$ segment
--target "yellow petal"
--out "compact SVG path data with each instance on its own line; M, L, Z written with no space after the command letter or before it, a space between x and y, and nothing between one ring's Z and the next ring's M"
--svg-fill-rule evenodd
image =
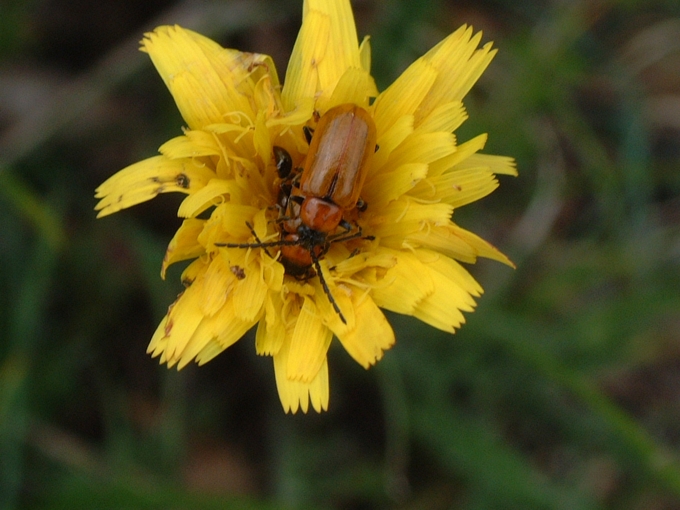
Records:
M514 158L503 156L483 154L476 153L471 155L463 161L456 165L455 169L463 169L473 167L483 167L488 169L495 174L501 174L514 176L518 175Z
M389 87L376 98L373 108L376 125L379 135L390 128L396 120L405 115L413 115L432 87L437 77L437 71L430 63L421 58L415 62Z
M172 264L179 261L195 258L199 256L205 252L205 248L198 242L198 237L204 226L206 220L196 219L189 219L184 221L169 244L162 263L161 272L162 279L165 279L166 270Z
M318 74L318 64L322 60L329 42L331 29L330 24L330 19L317 11L314 11L305 16L290 58L282 91L282 101L286 111L294 110L302 99L316 96L317 91L322 88Z
M371 176L380 172L382 168L388 160L393 150L397 148L414 130L413 125L414 119L413 115L404 115L394 122L390 128L379 135L377 142L379 148L374 155L372 168L368 171L367 182L370 182Z
M207 156L219 156L221 153L221 149L215 138L214 134L209 132L198 130L189 130L182 136L176 137L166 142L159 148L159 152L171 159Z
M233 50L228 50L227 55L230 59L229 63L234 68L247 71L251 81L254 85L264 80L268 81L271 88L277 90L280 88L280 84L275 64L273 60L269 55L246 52L240 52Z
M177 26L162 26L147 34L142 41L142 49L148 52L153 62L174 98L180 112L191 129L198 129L211 124L223 122L227 113L235 111L243 112L251 118L255 115L247 99L249 92L252 97L253 84L248 77L248 69L243 67L245 61L238 51L221 48L218 44L196 33Z
M206 316L212 316L224 307L229 293L237 280L237 276L226 258L221 252L210 261L204 277L200 281L200 305L202 313ZM198 285L197 281L192 287Z
M371 217L368 219L372 233L381 239L381 243L387 242L386 238L394 236L401 242L408 236L428 228L428 225L437 223L444 224L449 223L453 208L447 204L441 203L424 204L402 197L401 199L393 201L382 210L380 216Z
M477 250L470 245L466 240L457 234L458 230L453 223L448 222L446 225L427 225L427 227L409 234L406 239L407 246L429 248L445 255L468 263L472 263L476 262L478 254Z
M204 316L200 306L200 277L195 283L186 289L170 307L167 316L167 320L161 323L164 327L159 326L146 351L155 357L163 353L166 360L174 357L176 351L181 352L202 320Z
M181 281L184 286L187 287L191 286L195 280L201 276L206 271L209 264L209 257L199 257L188 265L183 272L181 276Z
M481 134L457 146L455 152L449 154L431 163L428 172L428 177L435 177L459 165L480 150L483 149L488 137L486 134Z
M434 293L435 285L427 268L423 267L423 263L411 252L404 252L394 251L395 265L387 270L375 284L371 292L372 297L378 306L395 312L409 315L413 314L418 303Z
M368 268L380 268L381 270L393 267L396 263L396 251L391 249L382 247L376 244L376 247L359 253L354 256L346 258L336 265L336 269L339 274L353 274Z
M315 305L313 300L306 298L296 322L291 341L287 368L288 378L290 379L309 383L315 378L322 366L332 339L332 333L323 323L320 314Z
M493 259L505 264L511 267L515 267L514 263L494 246L477 235L458 226L453 223L452 227L456 235L463 239L467 244L471 246L478 256Z
M384 166L382 172L387 170L406 163L430 163L450 155L456 151L455 135L446 132L420 133L414 133L410 135L397 147L392 152L389 157L388 164Z
M316 377L310 382L302 382L289 379L287 371L291 339L290 335L284 342L278 353L273 357L275 376L279 398L286 413L290 412L295 414L300 408L305 414L309 407L309 403L311 399L312 407L318 412L327 410L329 398L328 367L325 357Z
M194 344L187 345L186 353L181 362L185 364L194 357L194 352L200 347L202 347L195 356L196 361L200 366L206 363L235 343L249 330L254 326L257 320L249 321L242 320L235 315L234 311L233 300L229 299L222 310L212 318L205 319L206 325L203 338L196 336L197 342ZM202 346L202 340L209 338L212 337L209 341Z
M323 323L335 333L340 329L355 328L355 323L354 306L351 295L352 293L348 287L344 285L336 285L332 273L328 270L329 258L327 257L319 261L319 263L326 282L326 288L324 289L318 277L308 282L308 286L313 288L312 297L322 319ZM345 319L345 323L343 323L336 309L337 308ZM331 299L335 302L335 306L332 305Z
M227 202L216 207L212 213L199 237L199 242L209 249L219 242L224 242L228 243L233 242L237 239L247 241L251 236L251 232L247 225L248 222L252 223L254 215L260 210L254 207Z
M419 124L417 130L423 132L433 132L437 131L452 132L462 125L467 118L467 114L461 101L452 101L440 105L433 109L428 116L423 119Z
M489 64L496 52L492 50L490 43L477 51L481 38L481 33L473 34L472 28L463 26L438 44L421 58L429 62L437 71L437 78L427 95L416 112L416 127L420 120L426 118L433 109L440 105L450 101L461 101Z
M97 218L102 217L149 200L161 193L172 192L192 193L201 188L215 175L213 171L191 159L170 159L164 156L155 156L129 166L113 175L96 189L95 197L101 199L94 209L99 211Z
M304 5L302 26L292 52L282 93L282 100L286 111L293 110L302 98L317 97L317 110L324 112L328 107L327 103L341 76L351 67L360 68L361 62L355 25L349 0L307 0Z
M362 192L362 197L369 207L379 209L413 189L419 181L423 179L427 176L428 166L426 163L408 163L395 168L394 171L381 173L371 180Z
M94 209L98 212L97 219L127 208L150 200L160 193L167 193L173 191L178 191L182 193L191 193L203 187L215 174L209 169L190 159L169 159L164 156L156 156L129 166L110 177L96 189L95 197L101 199Z
M258 355L268 355L272 356L278 353L286 337L286 330L283 318L283 302L279 292L268 292L265 302L265 312L263 318L259 321L256 337L256 351Z
M328 108L347 103L351 103L356 104L364 108L368 107L369 97L374 97L377 93L377 89L374 81L370 74L362 68L348 68L340 78L326 106Z
M287 127L296 126L300 126L306 123L312 116L314 112L315 106L313 97L299 98L294 109L286 112L285 114L275 117L271 117L267 119L267 127L271 128L275 126L283 126Z
M361 66L364 70L370 73L371 69L371 49L370 38L369 36L365 36L360 45L359 50Z
M498 182L493 173L487 168L470 168L459 171L457 167L455 170L422 182L409 194L424 200L441 200L457 208L482 198L498 188Z
M203 188L185 198L178 209L178 216L185 218L195 217L211 207L232 200L238 203L243 201L244 197L244 190L233 180L215 179L211 179Z
M475 297L480 297L483 292L483 288L460 263L448 257L442 256L441 254L427 250L416 250L414 254L422 263L434 269L446 278L455 282L466 292ZM470 311L474 305L474 300L469 301L470 308L464 308L464 310Z
M263 308L268 289L268 285L264 280L259 261L248 265L245 270L246 274L245 278L239 280L234 284L232 292L234 303L234 311L236 316L245 321L252 322L255 318L259 316Z
M462 274L451 266L452 260L440 255L426 257L428 263L423 265L430 274L434 283L434 292L417 304L413 316L437 328L451 333L466 321L460 310L471 311L475 305L474 300L470 294L471 288L477 295L481 292L481 288L471 277L463 279Z
M363 294L354 293L353 299L355 322L354 327L337 328L334 332L347 352L364 368L368 368L382 358L384 351L390 348L395 343L394 332L383 314L370 296Z

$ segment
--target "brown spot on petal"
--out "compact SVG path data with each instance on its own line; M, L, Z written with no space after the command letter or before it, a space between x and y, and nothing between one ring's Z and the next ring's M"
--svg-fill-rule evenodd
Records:
M189 189L190 185L190 180L186 174L182 173L181 173L176 176L175 181L176 179L176 184L182 188L187 189Z
M169 337L174 326L174 322L169 320L166 324L165 328L164 329L165 337Z
M243 268L237 265L235 265L230 267L231 272L238 278L236 279L243 280L246 276L246 274Z

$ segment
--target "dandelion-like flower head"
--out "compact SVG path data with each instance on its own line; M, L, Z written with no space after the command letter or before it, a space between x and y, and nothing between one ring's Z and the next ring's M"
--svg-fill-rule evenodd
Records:
M495 55L490 43L480 47L481 34L464 25L416 61L386 90L379 93L370 72L370 45L367 37L359 45L349 0L305 0L302 26L281 86L271 57L223 48L203 36L177 26L163 26L145 35L142 43L175 100L187 126L183 134L161 145L158 155L122 169L96 189L98 216L105 216L170 191L187 194L177 213L184 221L167 248L160 275L174 262L193 259L181 276L186 288L171 306L153 336L147 351L169 367L208 362L256 326L256 352L272 357L279 396L285 411L326 410L329 399L327 352L334 335L357 362L368 369L394 344L394 334L380 308L413 316L441 330L452 332L464 322L463 312L471 312L483 289L457 261L473 263L479 255L512 265L506 257L487 242L452 222L453 210L490 194L498 185L495 174L517 174L512 158L481 154L486 134L460 144L453 133L467 119L462 100ZM351 126L340 123L340 138L330 132L333 119L349 120ZM330 152L340 155L334 163L322 158ZM305 215L308 198L319 203ZM314 167L309 158L321 159Z

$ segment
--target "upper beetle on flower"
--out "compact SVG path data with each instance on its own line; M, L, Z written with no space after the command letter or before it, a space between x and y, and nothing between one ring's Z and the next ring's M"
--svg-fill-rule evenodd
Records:
M169 366L208 362L257 325L256 351L273 357L278 393L285 411L327 410L329 395L327 352L334 334L353 359L368 369L394 344L394 334L380 308L414 316L437 328L451 332L465 321L462 311L471 311L483 289L457 261L473 263L479 255L511 265L509 260L486 241L452 223L452 211L492 192L498 185L495 174L517 174L512 158L480 154L486 134L460 144L453 133L467 117L461 101L496 54L489 43L479 48L481 36L464 25L415 62L387 89L379 93L370 72L370 47L367 37L359 45L349 0L305 0L302 24L282 86L270 57L223 48L203 36L176 26L163 26L145 35L142 43L175 100L187 126L183 134L160 146L160 154L122 169L96 189L100 218L172 190L187 194L177 214L185 220L169 244L160 273L177 261L193 259L181 277L186 289L171 306L152 338L148 351Z

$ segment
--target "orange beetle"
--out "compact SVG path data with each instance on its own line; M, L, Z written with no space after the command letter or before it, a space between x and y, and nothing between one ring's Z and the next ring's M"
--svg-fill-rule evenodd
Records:
M355 208L366 177L366 173L376 147L376 128L373 120L366 110L353 104L343 104L330 109L319 121L310 145L300 183L300 192L307 197L318 197L333 203L345 210Z
M287 274L304 280L318 274L323 289L344 324L345 319L331 294L320 267L319 260L333 243L359 238L368 239L373 237L363 236L360 226L353 231L352 225L345 217L346 213L365 209L363 202L358 206L359 198L376 146L376 128L372 118L366 110L353 104L343 104L330 109L320 119L314 131L301 174L292 171L292 161L288 152L278 146L274 148L275 161L281 181L277 206L283 212L279 222L281 226L281 237L279 241L240 244L216 242L217 246L246 248L257 247L281 247L281 258Z

